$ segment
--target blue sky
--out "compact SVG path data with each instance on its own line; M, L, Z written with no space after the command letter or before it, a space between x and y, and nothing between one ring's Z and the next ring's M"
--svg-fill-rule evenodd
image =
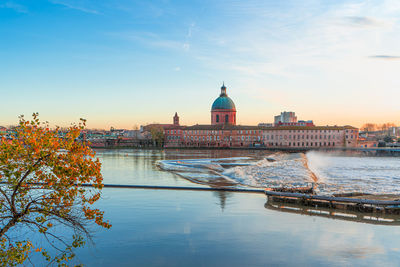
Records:
M365 122L393 122L400 125L400 0L362 1L149 1L116 0L112 1L59 0L36 1L0 0L0 125L16 124L19 114L40 113L42 118L58 125L67 125L83 117L87 119L89 127L105 128L114 127L131 128L136 125L154 122L170 122L176 110L184 124L209 123L211 104L218 94L223 80L238 110L237 120L241 124L253 124L272 121L273 116L285 110L295 111L300 119L312 119L319 125L333 124L361 126Z

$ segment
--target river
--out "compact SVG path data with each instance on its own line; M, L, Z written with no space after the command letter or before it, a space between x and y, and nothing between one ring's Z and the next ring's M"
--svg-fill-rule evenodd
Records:
M265 195L227 192L169 191L157 190L105 188L97 206L105 211L105 216L114 226L109 230L93 228L94 244L77 250L76 262L89 266L231 266L302 265L313 266L374 265L397 266L400 262L400 227L377 223L364 223L347 215L347 219L335 219L314 214L305 214L294 210L287 212L271 208ZM179 186L209 186L216 179L227 181L229 187L259 187L279 185L301 185L311 182L310 171L318 176L318 186L321 194L330 194L338 192L362 191L384 193L398 193L400 189L400 158L363 157L310 153L305 155L295 154L272 153L264 151L226 150L122 150L99 150L96 155L101 159L104 184L121 184Z

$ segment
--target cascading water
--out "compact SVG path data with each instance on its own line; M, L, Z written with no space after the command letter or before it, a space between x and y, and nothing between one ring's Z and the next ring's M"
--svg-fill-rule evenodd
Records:
M301 187L310 186L313 182L316 186L315 189L318 194L328 195L339 193L359 192L377 194L400 194L400 158L394 157L366 157L337 155L318 152L309 152L305 153L276 153L268 157L258 160L249 157L229 158L160 161L159 165L162 169L171 171L194 182L208 184L212 186L240 186L263 187Z

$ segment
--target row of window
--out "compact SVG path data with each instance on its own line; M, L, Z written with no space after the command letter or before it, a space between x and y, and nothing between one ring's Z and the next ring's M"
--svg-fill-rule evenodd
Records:
M189 134L189 135L194 134L211 134L216 135L225 133L224 132L224 130L167 130L167 134L181 134L181 132L186 135ZM334 133L335 131L340 132L340 130L290 130L287 132L292 133L307 133L305 134L312 133ZM238 134L260 134L263 132L260 130L234 130L236 131L229 130L225 130L225 132L228 132ZM265 131L266 134L276 134L276 131ZM346 133L355 133L358 131L352 130L346 130Z
M294 140L307 139L318 139L319 136L319 139L338 139L342 138L340 136L322 135L292 135L286 136L288 135L276 135L274 136L274 135L268 136L270 135L266 135L266 140L274 140L274 137L276 141L278 139L282 140L291 139L292 139L292 136Z
M265 133L276 133L278 131L288 131L290 133L333 133L342 131L340 130L308 130L310 129L304 130L281 130L277 129L279 130L266 130ZM357 133L357 131L355 130L348 130L347 128L346 133Z
M319 140L324 139L329 139L327 140L335 139L339 140L342 138L339 136L333 136L327 135L329 136L323 135L325 136L311 135L312 136L304 135L300 136L300 135L297 136L293 135L285 136L279 135L281 136L276 136L272 135L272 136L267 135L265 136L238 136L236 137L237 141L243 140L251 141L251 140L255 141L266 140L288 140L286 139L292 140L292 136L294 140L306 139L307 140L312 139L310 140L317 139L318 139L319 136ZM201 141L201 140L205 141L220 140L220 136L183 136L184 141L185 140L197 140ZM167 136L167 140L180 140L181 136ZM235 138L231 136L226 136L225 135L224 140L229 141L231 141ZM355 139L355 136L351 135L350 139ZM346 134L346 139L349 139L348 137Z
M193 141L219 141L221 137L217 136L206 136L208 137L202 136L185 136L182 138L186 141L190 140ZM252 136L254 137L248 136L238 136L237 139L237 141L261 141L262 138L259 136ZM232 137L224 137L224 141L231 141L235 139ZM169 140L177 140L181 138L166 138Z
M167 140L179 140L180 138L180 136L167 136Z
M269 146L277 146L302 147L328 147L337 145L334 143L336 142L298 142L278 143L273 143L271 142L266 144ZM208 139L210 140L206 140L203 138L197 138L197 139L191 136L192 138L184 141L189 142L188 145L192 140L192 142L195 141L219 141L219 138L212 140L213 138ZM252 141L250 140L246 140L247 141ZM244 140L242 140L242 141L246 141ZM232 145L232 144L233 143L229 144ZM243 145L243 143L240 144ZM258 140L253 140L256 141Z
M220 140L220 136L183 136L183 139L186 140L212 141L212 140L217 141L215 140ZM237 141L243 140L252 141L259 141L265 138L261 138L261 136L238 136L237 139ZM225 136L224 139L226 141L231 141L235 138L231 136ZM178 139L180 138L168 138L171 136L168 136L167 140Z
M288 144L284 143L285 144L279 143L268 143L270 147L271 146L282 146L299 147L313 147L330 146L335 146L335 142L289 142Z
M224 130L170 130L166 130L166 133L169 134L181 134L181 132L186 135L197 134L211 134L213 135L224 134ZM225 130L225 132L228 132L238 134L261 134L262 131L260 130L234 130L236 131L230 130Z

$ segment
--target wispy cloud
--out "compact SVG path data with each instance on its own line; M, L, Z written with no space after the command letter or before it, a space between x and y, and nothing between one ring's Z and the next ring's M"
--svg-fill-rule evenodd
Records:
M0 4L0 8L6 8L11 9L19 13L28 13L28 11L27 7L24 6L10 1L8 2L3 3L5 4Z
M371 55L373 56L369 56L369 58L379 59L386 60L400 60L400 56L388 55Z
M377 27L382 26L382 23L375 19L370 17L360 16L348 16L344 18L346 23L352 25L352 26L367 27Z
M50 0L50 2L54 4L63 6L69 9L77 10L85 13L94 14L101 14L100 12L94 9L89 8L81 6L82 5L75 4L70 2L55 0Z
M140 43L148 46L167 49L178 50L188 51L190 48L190 44L186 42L165 38L161 35L150 32L119 32L117 33L108 33L108 35L113 37L118 38L136 43Z

